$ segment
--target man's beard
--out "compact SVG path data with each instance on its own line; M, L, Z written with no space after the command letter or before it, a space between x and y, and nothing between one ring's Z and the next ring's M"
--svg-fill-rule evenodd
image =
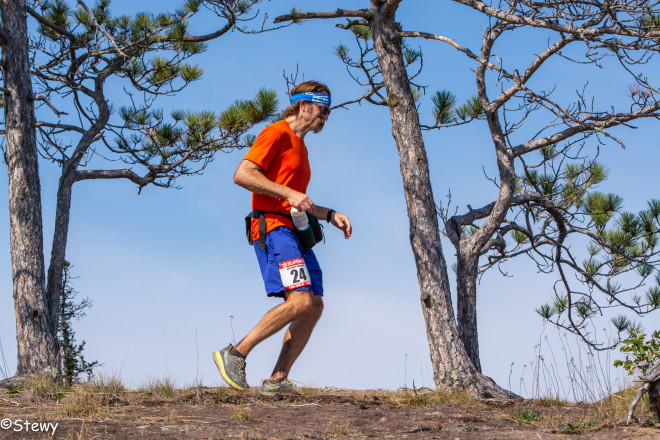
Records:
M319 132L323 129L325 122L325 121L320 115L314 122L311 129L314 133L318 133Z

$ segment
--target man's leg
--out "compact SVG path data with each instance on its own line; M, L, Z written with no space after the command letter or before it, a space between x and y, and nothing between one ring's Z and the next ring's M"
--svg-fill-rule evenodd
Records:
M309 315L314 315L314 310L318 308L317 301L313 299L312 291L295 291L287 292L286 297L286 301L267 312L257 325L236 345L235 349L244 356L247 356L254 347L289 324ZM308 333L306 339L310 338ZM309 333L311 333L312 324ZM320 318L320 311L318 314Z
M318 307L318 301L312 300L312 291L292 291L287 293L285 302L272 309L266 314L249 334L234 347L230 345L224 349L213 353L214 361L225 381L235 389L244 390L248 388L245 376L245 357L255 346L265 339L283 328L288 324L297 320L304 316L312 315L314 309ZM309 338L307 334L305 341Z
M293 364L304 348L310 337L314 327L321 315L323 310L323 301L321 296L312 295L312 307L303 315L291 323L285 334L283 346L281 352L270 379L273 383L286 378Z

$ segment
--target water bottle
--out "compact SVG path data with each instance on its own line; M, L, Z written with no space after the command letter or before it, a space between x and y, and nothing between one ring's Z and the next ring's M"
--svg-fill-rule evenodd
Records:
M299 211L298 209L292 207L290 212L292 217L293 223L296 230L296 234L300 241L301 245L303 249L309 249L316 244L316 240L313 232L308 220L307 214L303 211Z

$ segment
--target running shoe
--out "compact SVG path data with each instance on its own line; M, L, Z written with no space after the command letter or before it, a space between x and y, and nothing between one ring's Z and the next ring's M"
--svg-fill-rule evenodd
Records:
M214 361L222 377L229 386L238 390L243 391L249 387L246 381L245 367L246 367L245 359L239 356L232 355L230 351L234 348L232 344L219 351L213 351L213 357Z
M268 379L263 382L261 390L261 394L269 395L273 395L278 393L301 394L301 388L293 382L287 379L285 379L277 383L273 383Z

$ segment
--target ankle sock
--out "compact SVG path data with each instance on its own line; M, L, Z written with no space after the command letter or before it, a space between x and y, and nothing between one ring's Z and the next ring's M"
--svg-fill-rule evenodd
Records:
M240 357L244 359L247 357L234 348L232 348L229 353L234 356L236 356Z

